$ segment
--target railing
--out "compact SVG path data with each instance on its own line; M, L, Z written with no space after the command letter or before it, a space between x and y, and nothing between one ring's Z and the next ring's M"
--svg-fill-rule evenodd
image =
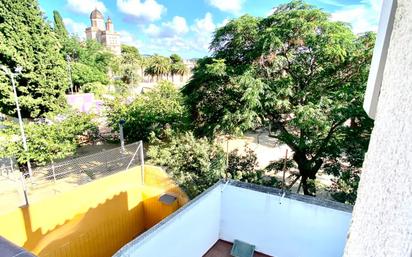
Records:
M14 170L13 174L5 176L0 176L0 211L10 205L19 206L27 204L32 200L41 198L49 195L71 190L79 186L103 177L130 169L140 165L141 167L141 181L144 182L144 165L143 144L141 141L135 143L89 155L59 162L53 162L44 166L33 168L33 176L23 176L18 170Z

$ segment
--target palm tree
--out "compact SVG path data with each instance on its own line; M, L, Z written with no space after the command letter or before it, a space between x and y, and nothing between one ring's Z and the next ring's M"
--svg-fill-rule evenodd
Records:
M184 65L183 60L179 55L175 54L172 54L170 57L171 63L171 67L170 71L172 78L172 82L174 82L174 75L179 75L183 76L183 75L187 73L187 68L185 64ZM182 81L182 76L181 78Z
M145 70L145 73L153 77L156 76L158 82L159 78L160 77L169 74L170 70L170 63L169 58L164 57L156 54L157 55L155 55L151 57L148 65Z
M178 63L173 63L171 66L172 81L174 82L174 75L180 75L181 77L181 82L183 79L183 77L186 73L187 75L188 70L187 66L182 62L176 62Z

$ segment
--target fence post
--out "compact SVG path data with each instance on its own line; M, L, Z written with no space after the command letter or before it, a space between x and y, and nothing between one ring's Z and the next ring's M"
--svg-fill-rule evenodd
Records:
M140 151L141 167L141 175L142 185L144 185L144 153L143 142L141 139L140 144Z
M23 191L23 195L24 195L26 205L30 205L29 204L28 198L26 185L24 179L23 175L20 171L20 178Z

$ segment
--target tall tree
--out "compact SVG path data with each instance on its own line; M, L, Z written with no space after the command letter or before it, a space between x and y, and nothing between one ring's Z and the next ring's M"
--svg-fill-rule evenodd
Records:
M166 57L155 54L156 55L151 56L148 62L148 64L145 70L145 73L153 77L156 76L158 80L165 75L168 75L170 71L170 59Z
M57 109L66 104L64 94L69 85L67 77L66 64L60 53L60 44L50 26L43 18L42 13L36 0L17 1L11 0L2 0L0 3L0 65L4 65L13 70L17 65L23 68L22 74L16 77L17 91L23 117L37 117L46 112ZM9 77L0 71L0 112L16 116L15 107L11 85Z
M183 61L183 60L180 56L176 54L172 54L170 57L171 62L170 67L170 73L172 78L172 82L174 82L174 76L176 75L180 75L181 77L181 78L186 74L188 69L187 68Z
M341 140L348 131L347 121L363 116L362 101L373 48L374 35L370 33L364 35L356 36L346 24L330 21L328 14L301 1L293 1L275 9L273 14L263 19L244 16L232 21L216 31L211 46L213 57L201 60L195 70L193 78L183 90L187 98L198 134L212 135L218 133L231 133L269 124L274 131L272 136L287 144L293 151L293 159L298 168L304 193L310 195L308 180L314 179L326 160L337 159L330 156L339 156L346 152Z
M137 48L133 46L123 45L122 44L121 58L120 69L122 80L124 83L128 84L132 84L139 79L138 69L140 65L140 63L141 57Z
M65 26L62 18L59 12L55 10L53 11L54 27L54 32L58 35L59 39L67 39L68 37L68 33Z

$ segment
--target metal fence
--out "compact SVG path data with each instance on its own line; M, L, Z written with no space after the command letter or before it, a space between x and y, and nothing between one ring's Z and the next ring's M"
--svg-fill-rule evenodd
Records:
M19 206L45 196L71 190L79 186L100 178L138 166L141 165L141 181L144 181L144 174L143 170L144 162L142 142L137 142L128 145L77 158L57 162L53 162L44 166L34 168L31 177L27 175L23 176L18 170L14 170L11 174L0 176L0 208L6 208L10 204ZM11 170L8 167L7 171Z

